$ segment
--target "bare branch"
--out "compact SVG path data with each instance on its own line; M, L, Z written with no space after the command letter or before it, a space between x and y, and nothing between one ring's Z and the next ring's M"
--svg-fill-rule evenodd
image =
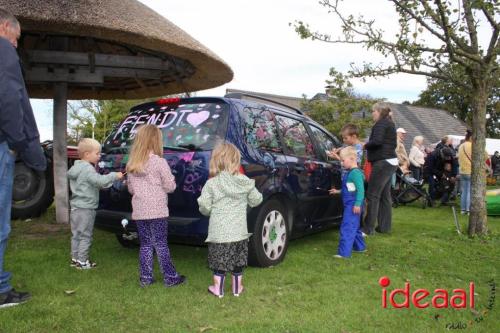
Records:
M482 6L481 10L493 28L493 29L498 30L500 29L500 23L495 21L495 19L493 15L483 6Z
M471 5L471 4L469 0L462 0L463 2L464 16L466 21L470 39L472 48L473 48L475 53L479 54L479 46L477 36L477 32L476 27L474 21Z

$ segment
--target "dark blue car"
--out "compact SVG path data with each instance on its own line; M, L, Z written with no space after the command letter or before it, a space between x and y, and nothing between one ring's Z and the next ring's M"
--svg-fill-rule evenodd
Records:
M289 240L339 223L342 215L342 203L340 197L329 195L328 190L333 186L341 188L341 169L339 161L330 161L325 152L339 146L339 141L322 127L298 110L274 104L254 102L240 98L193 97L164 99L136 106L114 130L106 140L103 147L103 155L99 164L99 172L124 171L127 162L129 149L137 129L142 124L155 124L162 129L164 140L164 157L168 162L176 179L177 187L175 192L169 195L169 238L184 242L203 244L208 231L208 219L199 213L197 200L208 177L209 163L212 149L221 140L227 140L238 147L242 156L242 172L254 180L264 199L261 205L248 211L248 230L254 234L250 240L250 263L257 266L272 266L282 261L286 253ZM131 220L124 230L121 222L125 219L129 222L131 214L131 198L126 187L126 182L117 181L109 188L101 191L96 226L116 233L119 241L126 246L138 240L135 225Z

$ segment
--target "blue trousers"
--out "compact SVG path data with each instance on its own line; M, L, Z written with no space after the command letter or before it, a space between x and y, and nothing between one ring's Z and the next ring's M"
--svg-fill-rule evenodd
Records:
M471 175L460 174L461 197L461 211L465 211L468 212L470 211L471 191Z
M364 251L366 248L365 242L360 229L360 220L362 213L358 215L353 213L353 205L345 205L344 208L342 223L340 229L340 239L338 249L338 254L343 257L350 257L352 253L352 250L359 251Z
M11 230L10 221L12 198L13 177L15 162L15 157L10 153L6 143L2 142L0 145L0 293L4 293L10 291L12 288L9 282L11 277L11 273L4 271L4 257L8 239Z

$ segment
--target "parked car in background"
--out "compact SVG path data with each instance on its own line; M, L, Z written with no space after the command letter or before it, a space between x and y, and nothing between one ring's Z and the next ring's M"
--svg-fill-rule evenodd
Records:
M155 124L162 130L164 137L164 157L168 162L176 179L177 187L175 192L169 195L169 237L179 241L202 244L207 236L208 219L199 213L197 199L209 175L209 162L212 150L220 140L227 140L238 147L242 156L242 173L255 180L257 189L265 196L261 206L248 210L248 229L253 235L250 240L249 255L250 263L257 266L269 266L278 264L285 256L290 239L298 237L339 223L342 215L342 205L340 196L330 196L328 190L333 186L340 188L341 180L341 169L339 161L329 161L325 151L340 146L339 141L321 126L297 110L244 100L240 98L193 97L163 99L133 107L129 113L104 142L102 157L97 170L103 174L113 171L125 171L129 150L138 127L143 124ZM116 233L119 241L126 246L137 241L136 225L131 220L131 199L125 181L116 181L111 187L101 191L99 207L97 211L96 227ZM121 226L124 219L129 222L125 229Z
M53 143L50 139L41 143L41 145L47 160L47 169L43 172L38 172L28 167L19 159L16 160L14 175L12 203L11 208L11 215L12 219L25 219L37 217L44 213L53 202L54 198L53 167ZM78 154L77 147L73 146L67 146L68 166L71 167L75 160L79 159Z

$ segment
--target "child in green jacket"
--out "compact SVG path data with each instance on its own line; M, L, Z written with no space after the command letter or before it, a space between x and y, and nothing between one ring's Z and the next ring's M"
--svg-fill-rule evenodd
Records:
M95 165L100 160L100 143L93 139L85 138L78 143L78 151L80 160L77 160L68 172L68 176L72 193L70 202L71 208L70 219L72 235L71 244L71 266L80 269L89 269L95 267L95 263L89 260L89 254L92 238L94 222L99 199L99 189L111 186L114 180L122 179L124 175L120 172L113 172L106 175L101 175L96 172Z
M213 150L210 162L210 178L203 188L198 201L200 211L203 215L210 216L207 241L208 245L208 261L209 267L213 272L213 285L209 286L208 291L219 298L224 296L224 280L227 271L232 273L232 290L234 296L239 296L243 290L242 281L243 268L247 265L248 249L248 239L251 235L247 229L247 206L254 207L259 205L262 201L262 195L255 187L255 181L239 173L241 156L238 149L230 143L224 143L219 145Z

